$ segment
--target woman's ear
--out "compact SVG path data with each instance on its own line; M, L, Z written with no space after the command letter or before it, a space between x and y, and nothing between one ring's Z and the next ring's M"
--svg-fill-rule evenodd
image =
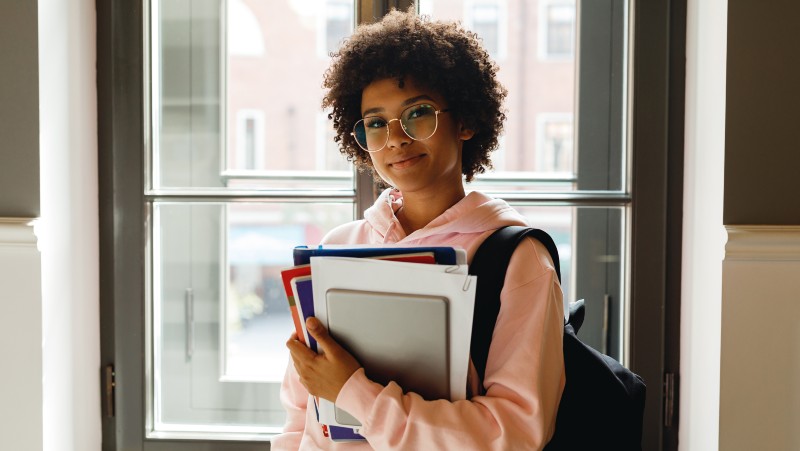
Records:
M473 130L466 127L462 124L459 127L458 138L464 141L471 139L474 135L475 134Z

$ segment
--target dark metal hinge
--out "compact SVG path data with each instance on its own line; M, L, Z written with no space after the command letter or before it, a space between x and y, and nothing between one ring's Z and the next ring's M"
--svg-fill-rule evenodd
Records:
M663 400L664 410L663 415L665 427L673 427L673 422L675 410L675 403L676 391L675 380L676 378L674 373L665 373L664 382Z
M107 364L103 370L102 386L103 394L103 413L104 417L111 418L115 416L115 385L116 387L114 364Z

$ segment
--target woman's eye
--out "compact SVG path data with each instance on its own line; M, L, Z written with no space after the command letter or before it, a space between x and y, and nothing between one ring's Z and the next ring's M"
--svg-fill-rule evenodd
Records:
M411 108L407 115L408 119L413 119L428 115L433 114L434 109L431 105L423 104L424 105L419 105Z
M364 123L365 121L366 128L373 128L371 129L381 128L386 126L386 122L382 119L378 118L368 118L370 119L365 119Z

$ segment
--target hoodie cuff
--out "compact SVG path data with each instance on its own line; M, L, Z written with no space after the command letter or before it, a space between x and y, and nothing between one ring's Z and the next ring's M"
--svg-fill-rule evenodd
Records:
M338 396L335 402L336 406L348 412L362 423L362 428L368 427L368 416L379 394L385 387L368 379L362 367L352 374L340 391Z

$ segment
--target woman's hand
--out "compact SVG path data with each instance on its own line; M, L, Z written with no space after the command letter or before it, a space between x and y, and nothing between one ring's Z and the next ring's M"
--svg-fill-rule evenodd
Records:
M326 329L316 317L309 317L306 322L306 327L309 333L317 342L322 353L318 354L299 341L297 335L293 334L286 343L289 350L301 382L306 388L310 394L334 402L343 386L354 372L361 366L352 355L338 344L328 333Z

